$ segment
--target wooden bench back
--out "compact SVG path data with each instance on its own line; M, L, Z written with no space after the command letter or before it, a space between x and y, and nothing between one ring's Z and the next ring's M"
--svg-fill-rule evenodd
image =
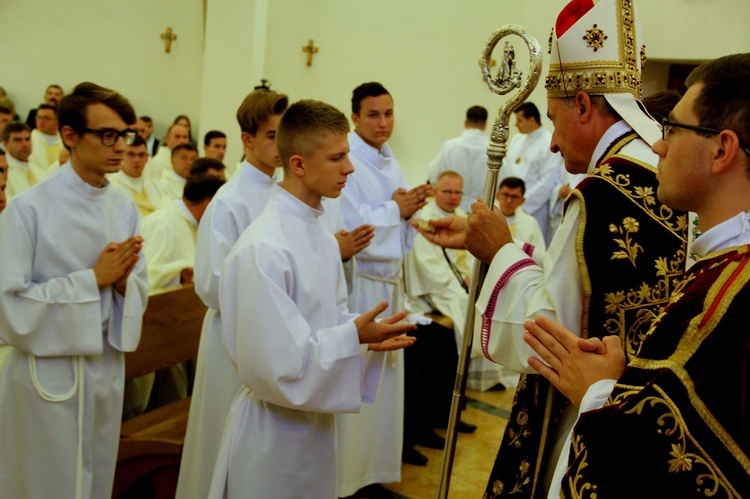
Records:
M136 352L125 353L125 363L126 379L132 379L197 357L202 324L207 308L196 293L192 284L187 284L155 291L149 296L147 308L144 314L141 340Z

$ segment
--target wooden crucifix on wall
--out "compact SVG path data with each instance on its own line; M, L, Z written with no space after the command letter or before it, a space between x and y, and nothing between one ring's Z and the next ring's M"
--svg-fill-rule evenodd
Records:
M171 50L171 42L177 39L177 35L172 33L172 27L167 27L166 32L161 34L160 36L165 42L165 52L170 54Z
M311 38L307 45L302 47L302 51L307 54L307 67L312 65L313 54L318 53L319 48L314 46L314 42Z

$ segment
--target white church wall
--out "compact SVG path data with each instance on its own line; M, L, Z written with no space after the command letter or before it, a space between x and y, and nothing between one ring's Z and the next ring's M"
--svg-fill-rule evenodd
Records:
M48 84L58 83L68 92L81 81L91 81L115 89L130 99L138 114L150 114L156 122L157 137L161 137L177 114L187 114L197 128L201 91L203 36L203 0L132 0L125 2L102 0L74 0L59 2L44 0L2 0L0 11L0 82L16 105L18 114L25 121L28 111L41 103ZM165 44L159 37L169 25L179 38L173 42L171 54L165 53Z
M234 114L241 99L262 78L268 78L276 90L287 92L292 100L308 97L326 100L349 114L351 90L359 83L377 79L386 85L395 97L397 121L391 144L412 185L424 180L426 166L442 142L461 133L465 110L474 103L486 106L493 119L504 98L491 94L483 81L477 62L491 32L506 23L522 24L536 35L545 54L550 29L565 0L383 0L376 2L361 0L182 0L132 0L126 3L103 0L72 0L64 3L41 0L3 0L0 26L0 84L7 89L22 118L41 101L46 84L55 82L67 89L86 79L115 88L130 98L139 114L151 114L156 120L158 137L163 134L175 115L185 113L192 118L197 141L207 129L218 128L230 135L228 161L235 161L241 152ZM670 62L695 62L750 48L750 4L745 0L640 0L638 4L647 38L646 94L662 89ZM168 25L179 35L169 55L164 52L164 42L158 38ZM301 48L311 37L320 50L308 68ZM546 112L543 80L529 99ZM527 58L517 41L517 62Z
M224 162L232 171L243 155L239 129L236 118L237 109L246 95L251 92L264 76L263 67L265 58L268 0L223 0L219 2L211 1L207 2L206 19L206 42L203 56L202 93L199 135L201 139L206 132L213 129L227 133L227 152ZM199 148L202 154L202 144Z
M287 92L292 99L315 98L331 103L349 115L352 89L364 81L381 81L394 97L396 124L390 144L403 167L410 184L415 185L426 180L427 165L443 141L462 133L466 109L477 103L489 109L492 121L504 98L491 93L484 82L478 62L486 41L497 28L509 23L523 24L536 35L546 54L548 33L556 11L565 2L556 0L554 9L548 0L455 2L447 0L380 1L376 3L360 1L334 0L319 0L314 8L300 8L301 3L293 0L276 0L270 3L268 42L265 73L278 90ZM306 66L302 46L313 38L320 51L314 56L312 66ZM520 39L516 39L516 60L522 65L528 58ZM537 104L544 105L543 87L541 83L532 98Z

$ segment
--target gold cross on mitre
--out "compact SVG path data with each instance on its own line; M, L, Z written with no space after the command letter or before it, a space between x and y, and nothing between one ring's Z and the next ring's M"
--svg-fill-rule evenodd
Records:
M160 36L165 42L165 49L166 53L170 53L171 49L171 42L177 39L177 35L172 33L172 27L167 27L166 32L161 34Z
M319 48L314 46L314 42L311 38L307 45L302 47L302 51L307 54L307 61L306 65L308 66L312 65L313 54L318 53Z

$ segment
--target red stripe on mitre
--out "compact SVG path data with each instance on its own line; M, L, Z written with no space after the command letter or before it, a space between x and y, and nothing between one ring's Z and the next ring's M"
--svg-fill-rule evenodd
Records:
M595 0L572 0L562 9L557 18L555 26L555 33L557 38L559 38L591 9L595 6Z

